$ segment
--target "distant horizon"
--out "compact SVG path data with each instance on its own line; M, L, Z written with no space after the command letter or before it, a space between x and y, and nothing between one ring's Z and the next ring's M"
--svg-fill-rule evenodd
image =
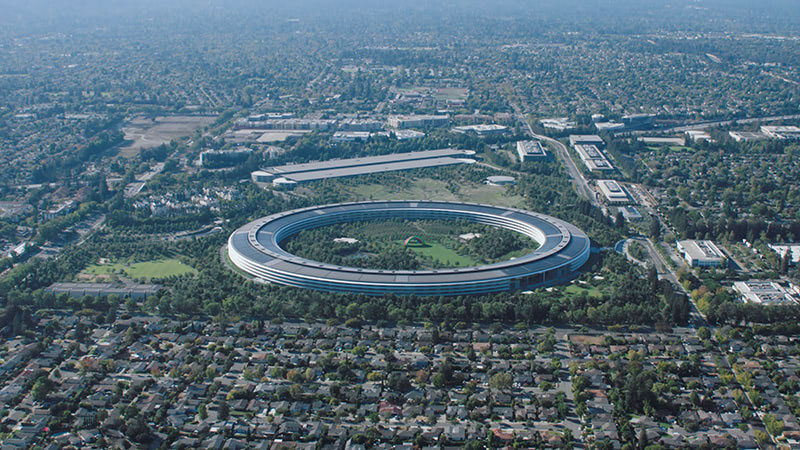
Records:
M291 19L298 19L301 27L305 22L328 23L332 26L348 26L368 20L370 25L385 20L432 26L438 20L470 17L497 23L509 23L535 20L538 26L573 24L577 26L591 26L615 21L623 17L628 18L626 26L640 32L656 25L665 30L702 31L715 31L724 26L739 31L800 33L800 2L789 0L770 0L758 3L746 0L678 0L667 3L655 0L620 0L605 2L574 0L542 0L521 4L517 1L505 0L488 3L475 0L452 0L444 3L427 0L410 0L402 2L355 0L346 0L334 3L321 0L300 0L293 2L242 0L197 2L189 0L144 0L133 2L122 0L102 1L35 0L27 2L0 2L4 12L0 20L6 29L0 31L0 35L29 35L33 33L60 32L107 26L130 25L163 21L192 21L187 26L204 24L237 23L243 25L272 27Z

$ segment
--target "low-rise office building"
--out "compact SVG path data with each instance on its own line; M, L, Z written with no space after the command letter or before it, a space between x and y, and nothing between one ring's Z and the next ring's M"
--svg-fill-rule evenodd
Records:
M337 120L329 119L312 119L290 118L281 118L277 119L271 118L265 118L261 120L240 119L236 121L234 127L238 129L280 130L296 130L319 131L325 131L334 127Z
M615 180L598 180L597 185L600 191L603 195L608 203L627 203L631 201L630 197L623 187Z
M337 131L332 135L331 140L333 142L344 142L363 141L367 141L371 137L371 133L366 131Z
M506 126L494 124L479 124L473 125L457 126L452 129L453 132L463 134L474 134L478 136L486 136L499 135L504 133L509 129Z
M540 141L526 140L528 141L516 141L516 149L521 163L524 162L536 159L546 158L547 154Z
M396 130L392 132L397 140L404 140L421 139L425 137L426 133L420 131L412 130Z
M743 301L746 303L755 303L765 305L796 304L797 301L790 291L777 283L772 281L754 281L739 281L734 283L733 289L740 293Z
M52 207L43 213L43 217L48 220L51 220L57 217L63 216L73 211L75 204L74 200L68 200L60 204Z
M383 123L380 121L372 119L364 119L348 118L340 121L338 125L339 130L346 131L356 131L369 132L378 131L383 128Z
M630 221L636 221L644 219L642 215L634 206L623 206L619 208L619 209L625 220Z
M594 145L580 144L574 146L574 148L587 168L591 171L610 171L614 170L614 166L609 161L598 147Z
M541 119L540 122L545 129L549 129L559 131L563 131L575 128L577 124L575 121L571 121L566 117L561 117L559 118L553 118Z
M570 146L574 147L578 145L593 145L602 150L605 146L605 143L601 137L597 135L569 135Z
M800 140L800 127L794 126L761 126L761 132L767 136L771 138L785 140Z
M398 115L394 116L391 116L386 120L389 127L397 129L418 128L429 128L447 125L451 118L447 115Z
M647 145L658 146L681 146L685 145L685 139L682 137L656 137L644 136L637 139Z
M743 142L759 140L768 138L767 136L761 132L739 131L729 131L729 136L737 142Z
M594 124L596 129L601 132L608 132L621 131L625 129L625 124L614 122L598 122Z
M707 240L683 240L677 242L677 249L682 254L691 267L723 267L727 265L727 258L723 252L711 241Z

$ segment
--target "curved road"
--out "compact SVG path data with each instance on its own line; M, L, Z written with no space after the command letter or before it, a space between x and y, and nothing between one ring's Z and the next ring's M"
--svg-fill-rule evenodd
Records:
M664 258L662 254L656 250L654 245L649 238L639 236L629 238L626 242L635 241L644 246L648 253L650 259L653 263L660 279L667 278L675 288L686 295L690 305L690 322L696 325L709 326L704 314L698 308L696 304L691 297L691 293L687 291L679 281L678 277ZM627 256L627 245L623 244L625 251ZM621 244L617 242L617 247Z
M580 170L570 156L567 147L559 141L550 137L536 134L525 116L522 112L517 104L512 103L511 105L514 110L518 120L525 124L528 132L533 138L551 144L551 148L555 148L557 153L563 162L578 194L588 200L596 207L603 208L598 202L594 192L590 187Z
M525 124L528 132L533 138L550 143L565 165L579 195L587 199L595 206L599 207L606 213L606 209L599 203L588 183L570 156L567 147L558 140L545 136L536 134L524 114L516 103L510 102L518 120ZM665 259L655 248L651 240L645 237L633 237L629 239L639 242L645 247L658 273L660 278L666 278L681 292L686 295L691 307L690 318L692 326L709 326L703 313L698 309L696 304L691 298L690 293L686 291L679 281L677 276ZM627 250L625 240L617 243L615 247L622 245L623 250ZM796 116L783 116L789 118ZM750 119L755 121L760 119Z

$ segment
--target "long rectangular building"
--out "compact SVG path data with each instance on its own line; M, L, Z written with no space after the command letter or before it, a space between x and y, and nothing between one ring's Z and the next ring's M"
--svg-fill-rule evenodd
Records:
M387 122L388 126L396 129L419 128L427 128L447 125L451 118L447 115L397 115L388 117Z
M777 283L772 281L764 281L752 280L750 281L738 281L734 283L733 288L741 294L742 298L745 303L756 303L766 305L791 304L796 304L797 302L795 298L790 291Z
M767 136L773 138L783 140L800 140L800 127L794 126L761 126L761 132Z
M380 156L333 160L301 164L292 164L265 168L252 173L253 181L287 187L298 183L323 179L352 176L390 171L409 170L413 169L475 162L474 158L475 152L469 150L442 149L438 150L392 154Z
M297 130L324 131L333 128L337 120L329 119L315 119L283 118L275 119L267 118L263 118L262 120L238 119L233 126L237 129L281 130Z
M574 147L578 145L595 145L596 147L601 149L604 148L605 144L603 140L600 136L596 135L570 135L569 137L570 145Z
M457 126L452 129L453 132L461 134L474 134L478 136L485 136L500 135L504 133L508 130L508 127L496 124L477 124L473 125Z
M706 240L684 240L677 242L677 248L679 252L683 253L685 258L691 267L724 267L727 263L727 259L725 255L712 241Z
M122 298L144 299L157 293L162 287L161 285L149 284L124 285L120 286L108 283L55 283L44 289L44 291L56 295L66 294L74 298L81 298L85 296L96 297L107 297L111 295L116 295Z
M614 167L608 160L602 152L596 145L580 144L574 146L574 148L586 166L591 171L609 171L614 170Z

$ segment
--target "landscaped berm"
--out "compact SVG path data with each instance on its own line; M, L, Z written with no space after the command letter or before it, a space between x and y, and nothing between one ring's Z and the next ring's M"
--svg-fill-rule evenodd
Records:
M421 295L462 295L528 289L561 283L573 277L590 257L590 240L582 231L570 224L553 217L521 210L485 205L431 201L378 201L327 205L284 212L256 220L235 231L229 238L227 251L232 263L243 271L269 282L326 291L363 293L371 295L382 295L387 293ZM388 219L415 220L451 220L482 224L523 234L539 244L536 250L513 259L479 266L423 270L390 270L343 266L305 259L290 253L280 244L300 232L340 223L372 221Z

